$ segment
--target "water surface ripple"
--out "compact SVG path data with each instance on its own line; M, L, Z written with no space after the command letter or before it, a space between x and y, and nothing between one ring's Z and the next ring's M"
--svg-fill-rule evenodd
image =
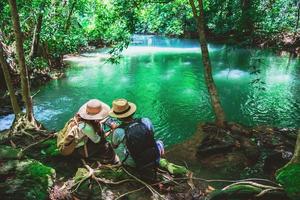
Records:
M200 51L198 43L194 40L173 39L149 36L136 36L134 42L124 53L124 58L116 65L105 63L104 58L108 56L102 53L107 50L103 49L67 60L72 67L67 70L66 78L55 80L40 88L40 92L34 99L34 108L36 117L48 128L57 130L63 127L64 123L73 115L84 102L91 98L98 98L109 104L116 98L124 97L136 103L138 108L137 115L149 117L153 121L156 131L157 137L163 139L167 145L177 143L191 136L194 132L198 122L209 121L213 120L213 116L206 87L204 83L203 70ZM231 46L210 44L209 48L211 55L214 77L226 115L229 120L248 125L256 125L267 124L280 127L300 127L300 99L299 95L300 85L300 61L296 59L289 60L289 56L278 56L270 52L251 49L242 49ZM13 116L9 115L0 117L0 129L7 127ZM257 69L261 71L257 74L253 73Z

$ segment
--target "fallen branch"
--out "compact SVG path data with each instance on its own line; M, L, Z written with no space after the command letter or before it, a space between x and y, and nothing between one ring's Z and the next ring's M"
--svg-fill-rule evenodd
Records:
M121 199L121 198L133 193L140 191L146 188L145 186L143 187L142 187L138 189L127 192L117 197L115 200Z
M101 182L105 184L113 185L117 185L122 184L126 182L131 182L136 180L131 179L127 179L116 182L115 182L105 179L97 177L93 174L92 176L92 180L93 179L97 181Z
M278 187L269 186L253 182L249 181L240 181L242 182L237 182L229 185L225 187L222 189L223 191L226 190L231 187L237 185L249 185L257 187L263 189L271 189L273 190L282 189Z
M277 189L266 189L262 191L258 194L257 193L256 197L260 197L267 193L271 191L278 190L284 190L281 188Z
M30 97L33 98L41 91L39 90Z
M29 145L22 150L22 152L24 152L28 150L30 148L41 143L42 143L47 140L54 136L54 134L49 134L49 136L34 143Z
M153 187L140 179L130 173L123 167L122 168L124 171L126 173L133 178L142 184L149 189L149 191L155 196L156 194L159 198L164 199L165 199L161 194L156 191Z

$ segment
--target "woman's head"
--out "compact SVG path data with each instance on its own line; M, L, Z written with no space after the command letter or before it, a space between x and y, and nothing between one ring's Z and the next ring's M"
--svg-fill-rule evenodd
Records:
M81 107L78 112L78 114L83 120L94 121L96 122L104 119L108 116L110 108L108 105L97 99L91 99L83 105Z

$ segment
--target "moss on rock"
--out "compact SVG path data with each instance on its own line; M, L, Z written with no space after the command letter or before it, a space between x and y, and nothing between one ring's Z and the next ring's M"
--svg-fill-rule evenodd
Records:
M0 160L17 159L18 159L22 156L22 152L21 154L20 150L13 148L9 146L4 145L0 145Z
M2 195L9 199L48 199L48 190L53 184L53 179L55 175L55 170L51 168L44 165L38 161L31 159L26 159L24 160L10 160L6 162L1 163L0 170L1 181L0 182L0 195Z
M297 164L290 164L278 171L276 178L276 179L283 187L289 197L294 200L299 200L300 198L300 165L299 163Z

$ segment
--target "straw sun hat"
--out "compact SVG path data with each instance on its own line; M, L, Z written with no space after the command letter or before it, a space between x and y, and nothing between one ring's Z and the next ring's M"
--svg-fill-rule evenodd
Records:
M112 108L109 114L111 117L120 118L125 118L130 116L135 113L136 109L136 105L133 103L129 102L125 99L117 99L112 102Z
M91 99L82 106L81 107L78 112L81 118L88 120L100 120L105 118L108 116L110 109L110 108L108 105L97 99Z

